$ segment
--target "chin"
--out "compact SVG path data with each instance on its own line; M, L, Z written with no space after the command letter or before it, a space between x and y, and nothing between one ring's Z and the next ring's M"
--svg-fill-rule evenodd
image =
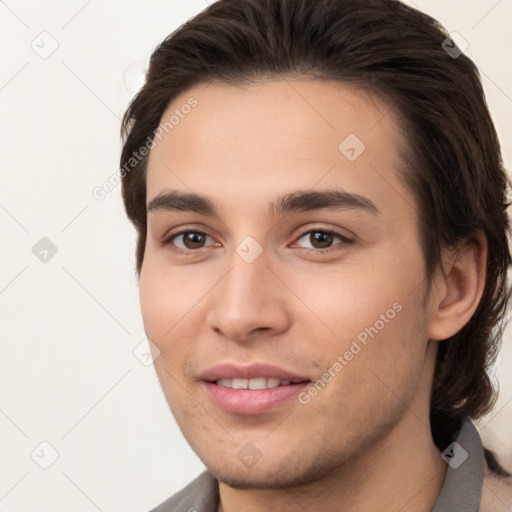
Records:
M250 468L245 467L237 460L237 465L228 467L215 464L208 464L203 461L210 472L217 480L233 488L240 489L289 489L313 483L323 479L334 471L338 464L325 458L307 461L301 458L300 453L298 458L288 459L279 463L261 460L254 466Z

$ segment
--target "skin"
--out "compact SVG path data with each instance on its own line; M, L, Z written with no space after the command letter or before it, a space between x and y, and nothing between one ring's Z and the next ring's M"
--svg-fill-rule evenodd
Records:
M220 511L264 511L271 502L274 510L338 511L342 502L345 510L427 511L432 509L444 481L446 466L430 435L428 409L437 341L453 335L471 318L483 291L486 240L478 235L456 251L446 252L428 298L424 263L419 242L415 199L398 177L403 164L400 154L407 146L392 108L384 99L339 83L282 78L241 87L218 84L196 86L177 97L161 118L166 119L193 95L199 104L150 151L147 176L147 204L159 194L175 190L206 195L218 206L217 217L194 212L156 210L148 213L148 234L140 280L140 299L146 335L161 351L154 365L169 406L188 442L220 484ZM350 347L353 340L398 302L402 308L307 405L293 398L267 413L249 417L223 412L209 399L199 375L212 365L229 361L244 365L255 362L271 363L315 382ZM277 218L268 213L269 202L297 190L322 190L339 189L369 198L380 211L376 214L358 209L324 209L288 213ZM164 246L160 242L180 230L206 233L202 249L186 248L183 236ZM367 147L354 162L349 161L337 147L350 134L355 134ZM250 235L264 250L254 262L248 264L235 250ZM350 244L335 236L330 247L315 249L310 234L332 229L353 240ZM236 453L247 443L254 444L262 458L250 468L243 464Z

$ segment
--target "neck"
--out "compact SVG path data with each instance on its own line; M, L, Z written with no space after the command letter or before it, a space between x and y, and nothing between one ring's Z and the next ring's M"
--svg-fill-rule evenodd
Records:
M233 512L241 510L248 512L268 511L268 504L272 503L272 509L287 512L295 512L300 509L316 512L337 512L341 510L378 510L382 512L427 512L432 510L442 487L446 472L446 465L432 439L428 415L420 418L408 409L402 419L385 437L342 467L336 468L329 477L294 488L278 489L236 489L219 482L220 501L218 512Z

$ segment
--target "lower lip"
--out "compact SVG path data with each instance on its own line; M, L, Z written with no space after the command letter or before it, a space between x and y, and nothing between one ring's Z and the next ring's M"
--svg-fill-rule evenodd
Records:
M308 384L308 382L299 383L271 388L257 390L243 389L234 389L218 385L207 381L205 384L207 392L212 400L219 408L225 412L244 415L256 415L268 412L299 394Z

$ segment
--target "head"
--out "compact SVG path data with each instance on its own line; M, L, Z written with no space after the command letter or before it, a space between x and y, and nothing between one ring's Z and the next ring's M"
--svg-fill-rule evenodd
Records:
M506 195L507 177L475 64L463 54L453 59L441 45L448 35L435 20L394 0L219 0L171 34L153 53L144 85L129 105L123 120L122 183L126 210L137 231L137 271L140 277L141 303L146 334L161 352L155 365L163 390L185 437L214 474L237 485L268 485L268 479L284 484L308 480L381 440L406 416L427 417L435 441L442 450L465 414L476 419L491 409L495 395L488 371L498 350L509 293L505 275L510 264ZM211 365L227 361L273 363L309 381L301 400L262 414L239 416L219 409L209 400L203 377ZM248 445L264 456L253 468L233 467L233 457ZM247 471L236 482L232 472Z

